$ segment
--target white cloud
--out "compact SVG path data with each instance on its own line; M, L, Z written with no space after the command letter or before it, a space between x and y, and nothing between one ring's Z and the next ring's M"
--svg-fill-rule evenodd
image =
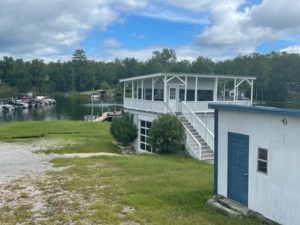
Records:
M260 4L250 6L243 8L247 1L243 0L233 0L229 1L225 0L219 0L210 6L210 12L211 26L206 27L204 31L199 34L196 40L196 45L204 47L219 47L220 52L227 51L227 54L234 56L238 54L247 54L255 51L261 42L288 38L292 35L300 33L300 2L291 0L265 0Z
M8 53L13 56L24 55L29 55L36 54L35 57L48 57L53 54L62 54L68 48L74 48L80 41L85 39L88 31L95 28L101 30L105 30L111 24L117 21L123 12L136 9L145 6L146 1L130 0L124 0L120 1L114 0L75 0L71 1L67 0L59 0L43 1L29 0L25 1L21 0L2 0L0 11L0 53Z
M289 46L280 50L280 52L285 52L289 53L300 54L300 45L291 45L293 46Z
M162 47L158 46L152 46L152 47L137 49L127 49L123 48L117 49L109 49L106 51L106 55L102 57L108 60L113 60L116 58L122 59L127 58L135 58L140 60L145 61L151 58L152 56L152 52L159 49L162 49Z
M300 36L300 1L290 0L264 0L254 5L248 0L126 0L72 0L46 0L42 1L30 0L1 0L0 17L0 55L6 54L18 57L27 58L37 57L51 59L67 56L67 52L71 52L80 45L81 41L87 38L88 32L94 29L105 31L111 24L122 21L126 22L126 17L131 14L139 15L158 19L171 21L175 23L188 23L206 26L203 30L199 30L198 35L194 38L194 42L174 47L177 52L178 59L193 59L200 55L217 59L254 52L263 41L284 40L287 44L291 38ZM151 47L145 47L141 49L133 50L122 48L121 43L113 37L102 41L107 53L107 58L116 57L121 58L134 56L139 59L149 59L152 55L152 51L169 47L167 46L155 46L154 42ZM284 49L289 52L298 51L298 40L294 38L290 43L294 44ZM131 37L137 39L145 39L140 30L131 33Z
M207 7L212 4L213 1L211 0L166 0L167 3L174 6L181 8L188 9L186 10L198 11L202 11Z
M117 40L112 38L110 38L105 40L104 41L104 46L108 48L117 48L121 47L122 44Z

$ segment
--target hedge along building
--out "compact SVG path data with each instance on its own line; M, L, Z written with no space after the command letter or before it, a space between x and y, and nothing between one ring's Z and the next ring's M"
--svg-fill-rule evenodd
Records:
M255 78L247 76L233 76L215 75L193 74L169 73L158 73L154 74L133 77L119 80L124 84L124 109L134 115L134 120L138 128L138 137L134 143L135 149L139 152L153 152L148 140L148 130L151 126L152 121L162 114L171 113L177 116L182 122L185 129L186 137L186 148L190 155L195 158L201 160L206 160L212 162L214 157L214 111L208 108L208 103L217 102L245 105L252 105L253 87Z
M300 181L300 144L299 140L300 128L300 110L284 109L268 107L255 107L219 104L211 104L210 108L215 110L215 161L214 188L215 193L237 202L262 215L281 224L298 225L300 221L300 195L299 191Z

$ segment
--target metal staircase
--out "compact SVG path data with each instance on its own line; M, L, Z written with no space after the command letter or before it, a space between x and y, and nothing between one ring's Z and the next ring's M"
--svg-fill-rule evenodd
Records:
M187 137L186 146L188 151L191 156L197 159L205 161L209 163L213 163L214 161L214 152L204 139L202 137L188 120L184 115L177 115L178 119L179 118L183 125L186 131Z

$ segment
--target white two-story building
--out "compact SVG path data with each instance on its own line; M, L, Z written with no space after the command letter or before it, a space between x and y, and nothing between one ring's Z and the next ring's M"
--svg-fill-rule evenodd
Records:
M213 102L222 103L246 105L252 105L253 88L255 78L248 76L238 76L195 74L169 73L158 73L154 74L133 77L119 80L124 84L124 109L128 112L134 115L134 120L138 128L138 137L134 144L136 151L141 152L152 152L152 148L148 141L148 130L151 126L152 121L162 114L171 113L178 116L185 129L186 135L186 148L189 154L193 157L200 160L213 161L214 153L214 110L208 109L208 104Z

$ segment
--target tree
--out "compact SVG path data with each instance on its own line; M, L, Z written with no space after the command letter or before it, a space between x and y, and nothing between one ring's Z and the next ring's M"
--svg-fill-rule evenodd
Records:
M111 125L110 130L111 135L119 142L125 145L129 144L134 141L134 140L137 136L137 128L133 121L133 115L131 115L128 113L123 113L122 117L116 118L112 121Z
M163 49L160 53L159 51L154 51L152 55L152 59L155 60L156 60L162 63L172 62L176 62L176 58L177 59L175 50L171 49L165 49L167 48Z
M75 90L79 91L86 90L86 88L85 83L87 79L86 75L87 63L87 57L84 50L82 49L76 49L74 53L72 59L73 65L73 69L72 73L74 76L74 78Z
M166 114L161 116L154 120L150 129L149 128L149 132L150 144L152 145L153 149L155 152L166 153L176 152L184 149L185 134L183 126L176 116L174 116L170 114Z

